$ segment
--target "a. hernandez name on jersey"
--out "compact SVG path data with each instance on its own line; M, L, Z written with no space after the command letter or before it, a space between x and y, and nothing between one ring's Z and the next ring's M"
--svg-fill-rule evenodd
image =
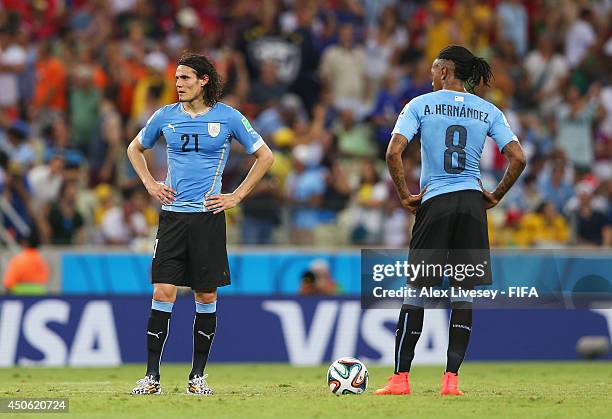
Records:
M145 149L151 148L162 134L167 142L168 170L165 183L176 190L175 201L170 205L161 206L165 210L180 212L206 212L205 201L206 197L221 193L222 174L230 152L231 139L236 138L245 148L247 153L252 154L264 144L263 139L252 127L246 118L237 110L223 103L217 103L206 113L192 116L184 110L181 103L175 103L161 108L151 116L138 135L138 140Z
M510 142L517 139L503 114L497 107L475 95L469 93L446 90L439 90L413 99L402 109L392 133L399 133L411 141L420 130L422 163L420 183L421 190L427 187L422 201L444 193L462 190L482 190L479 184L480 174L480 160L486 137L490 135L501 151Z

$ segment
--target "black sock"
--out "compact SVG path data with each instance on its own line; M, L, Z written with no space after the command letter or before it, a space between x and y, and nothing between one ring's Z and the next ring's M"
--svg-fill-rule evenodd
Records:
M152 309L147 328L147 345L148 353L147 370L146 375L153 375L158 381L160 375L159 368L163 347L168 335L169 324L171 313Z
M193 332L193 358L192 369L188 379L192 379L196 375L202 376L207 362L210 350L216 329L216 325L217 321L216 312L211 313L196 313Z
M452 303L452 308L449 326L449 342L447 354L447 363L446 372L451 372L457 374L465 356L468 345L472 327L472 303L462 302L458 303Z
M395 344L395 373L404 372L409 372L414 355L415 348L422 331L424 316L424 308L412 307L402 309L399 316L396 333Z

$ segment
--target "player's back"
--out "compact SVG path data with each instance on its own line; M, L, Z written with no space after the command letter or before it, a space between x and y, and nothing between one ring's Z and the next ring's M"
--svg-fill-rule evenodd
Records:
M406 136L410 140L419 130L421 134L421 154L422 158L421 189L427 188L423 201L440 194L462 190L480 190L479 180L480 176L479 163L486 138L489 134L502 150L507 143L516 138L510 129L505 118L499 109L492 104L473 94L448 90L440 90L414 98L404 109L393 132Z

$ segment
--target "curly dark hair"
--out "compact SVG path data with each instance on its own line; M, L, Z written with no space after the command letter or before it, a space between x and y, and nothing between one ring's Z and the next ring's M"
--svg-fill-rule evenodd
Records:
M198 78L201 78L207 75L209 79L203 90L204 101L206 105L212 107L218 102L222 94L223 88L223 83L220 76L211 62L205 55L190 53L185 53L178 59L177 66L182 65L190 67L195 71Z

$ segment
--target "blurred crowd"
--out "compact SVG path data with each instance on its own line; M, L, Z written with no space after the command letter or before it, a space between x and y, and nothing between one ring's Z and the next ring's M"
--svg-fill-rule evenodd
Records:
M430 66L439 51L448 44L460 43L491 62L495 78L491 88L478 88L476 92L502 109L526 151L530 162L525 173L499 207L489 211L491 243L500 247L612 246L612 70L612 1L531 0L434 0L233 0L0 0L0 208L4 233L18 239L27 233L14 214L39 233L41 243L66 245L101 244L151 247L159 209L143 188L126 158L125 148L156 109L175 100L174 77L176 59L186 50L209 55L225 82L223 101L244 113L276 153L275 166L249 197L227 215L230 243L376 246L406 246L414 218L401 208L383 158L397 116L406 102L431 90ZM484 186L492 190L503 174L506 161L491 140L486 143L481 164ZM244 177L253 161L238 147L234 147L223 178L224 191L232 191ZM406 178L412 192L418 192L420 169L419 141L417 137L405 151ZM166 171L165 145L162 139L147 157L153 175L162 181Z

